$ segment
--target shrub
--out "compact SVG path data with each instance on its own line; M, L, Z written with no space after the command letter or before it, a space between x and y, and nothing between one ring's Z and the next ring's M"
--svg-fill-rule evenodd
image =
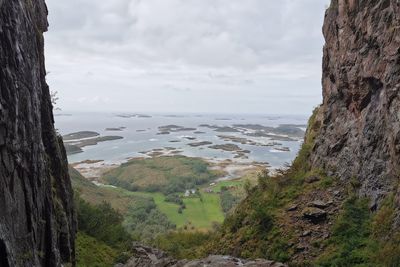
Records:
M165 202L175 203L179 205L184 205L182 198L177 194L168 194L170 195L166 195L165 200Z
M79 198L78 203L77 211L78 225L79 230L90 236L91 236L104 243L112 247L119 247L124 246L129 243L130 237L122 225L123 218L120 214L113 209L110 204L105 202L99 205L94 206Z
M245 191L247 195L250 195L252 190L252 186L250 181L247 179L244 183L244 184L243 186Z
M167 252L172 256L179 259L192 259L202 257L204 256L201 248L205 244L211 239L212 233L194 232L179 231L177 232L171 232L164 235L161 235L156 239L155 244L161 249Z
M263 169L257 176L258 180L258 186L259 186L261 190L265 190L268 186L269 173L267 169Z
M269 212L268 213L268 208L261 202L253 202L253 210L251 214L251 220L256 224L258 232L260 235L265 236L272 229L273 225L273 219Z
M224 191L221 187L220 200L221 198L221 206L224 213L228 213L231 209L239 203L240 199L239 197L233 195L230 191L226 189Z
M92 205L81 199L77 193L75 195L75 204L77 213L78 225L78 230L79 230L76 242L77 254L77 260L78 266L111 266L113 263L123 263L121 255L129 255L124 257L126 258L131 255L130 250L131 237L122 225L122 216L117 212L107 203L103 203L99 205ZM116 259L120 260L117 262Z
M329 242L331 247L326 254L322 256L318 263L321 266L352 266L360 264L366 264L370 262L369 252L365 249L369 244L369 239L371 231L371 215L368 206L368 200L355 197L351 197L345 201L342 212L337 219L333 228L333 232L332 237Z
M100 267L107 267L111 266L116 262L115 259L117 257L117 253L114 249L102 242L82 232L78 232L75 244L76 244L76 249L77 267L89 267L93 266Z
M131 205L128 210L127 214L125 216L124 225L127 230L131 233L134 239L146 244L151 245L157 237L158 235L163 234L167 232L172 229L177 227L169 221L166 215L160 212L157 207L152 198L137 198L136 202Z

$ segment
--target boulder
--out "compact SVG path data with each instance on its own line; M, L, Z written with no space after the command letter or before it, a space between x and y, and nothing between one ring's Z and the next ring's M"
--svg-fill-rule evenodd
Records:
M298 205L294 204L295 205L291 205L291 206L287 208L287 211L294 211L298 209Z
M312 222L313 223L319 223L325 220L327 216L327 212L319 208L312 207L308 207L304 209L302 213L304 219L306 219Z
M330 202L325 202L320 200L316 200L309 203L309 205L307 206L319 208L322 209L324 209L330 206L332 204L331 200Z
M306 183L313 183L321 180L320 179L318 176L308 176L310 177L306 177L305 180Z
M302 237L310 236L311 235L311 231L309 230L307 230L303 232L301 236Z

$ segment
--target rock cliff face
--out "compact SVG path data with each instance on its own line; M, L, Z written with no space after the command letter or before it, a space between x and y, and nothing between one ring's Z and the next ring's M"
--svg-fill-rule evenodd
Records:
M395 198L391 195L400 189L400 7L400 0L331 0L331 6L327 9L323 30L326 41L323 62L323 103L311 117L303 146L291 167L278 173L277 177L271 177L254 188L225 221L219 233L209 245L208 251L215 254L221 253L244 257L264 257L288 262L294 266L344 266L363 265L399 266L400 214L400 192ZM266 231L259 226L268 221L266 214L272 216L272 230ZM254 216L259 210L265 210L264 216ZM368 209L378 209L373 214ZM257 234L249 235L255 229ZM361 198L355 197L358 192Z
M47 30L47 8L43 0L31 1L24 0L6 1L0 0L0 193L0 266L59 266L63 263L74 263L74 242L76 227L73 208L73 198L64 148L57 136L53 124L52 106L48 87L45 80L46 73L44 64L43 43L43 32Z
M395 184L399 182L400 166L400 0L332 0L331 7L327 10L323 30L326 41L324 49L322 85L323 83L323 103L319 111L319 116L322 125L311 156L312 166L325 169L346 181L357 181L360 186L360 194L370 197L373 201L372 209L383 196L392 191Z

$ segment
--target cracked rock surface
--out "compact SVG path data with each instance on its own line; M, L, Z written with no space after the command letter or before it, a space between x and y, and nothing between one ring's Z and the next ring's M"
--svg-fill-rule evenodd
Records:
M371 208L376 208L383 197L394 190L394 185L399 181L400 165L400 0L332 0L331 5L326 13L323 31L326 42L324 48L322 85L323 83L323 103L319 110L318 117L320 121L321 128L311 155L312 166L326 170L345 181L356 180L360 185L360 195L372 198Z
M0 193L0 266L60 266L64 263L71 263L75 261L74 243L76 226L73 209L73 195L67 167L65 150L55 131L49 89L45 80L46 71L44 65L43 34L47 29L47 9L43 0L29 1L0 1Z

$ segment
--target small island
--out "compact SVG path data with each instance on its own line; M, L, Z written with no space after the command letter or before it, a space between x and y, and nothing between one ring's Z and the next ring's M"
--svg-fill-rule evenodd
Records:
M111 128L106 128L105 131L122 131L126 129L126 127L109 127Z
M100 136L100 134L96 132L90 131L79 131L81 132L76 132L68 134L63 136L64 145L66 150L67 155L70 155L79 153L83 152L83 147L96 145L101 142L111 141L116 140L123 139L123 137L121 136Z
M194 128L186 127L175 125L167 125L158 127L159 132L162 133L179 132L193 131L195 131L198 129Z

